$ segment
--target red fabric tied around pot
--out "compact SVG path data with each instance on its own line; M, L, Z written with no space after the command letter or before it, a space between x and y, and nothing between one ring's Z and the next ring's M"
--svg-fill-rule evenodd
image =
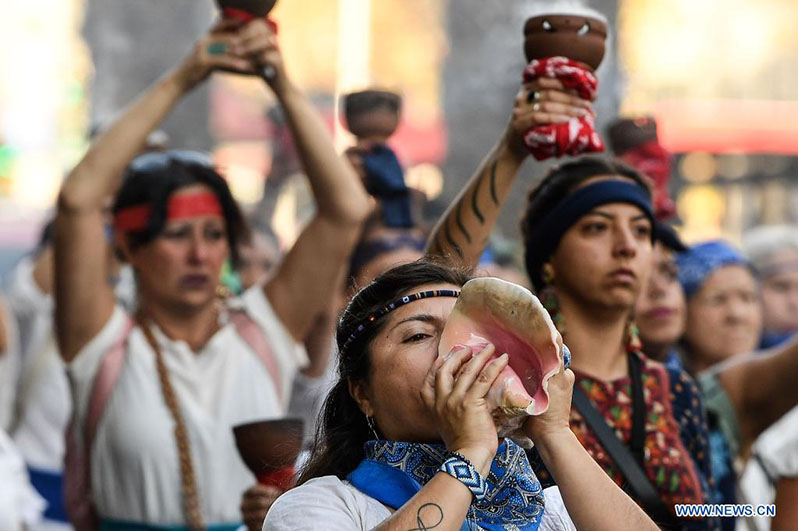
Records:
M589 115L582 117L573 117L567 122L538 126L531 129L524 134L524 141L531 154L538 160L567 155L576 155L592 152L600 152L604 150L603 142L595 130L593 115ZM598 81L594 73L585 64L563 57L550 57L532 60L523 72L523 82L530 82L541 77L555 78L561 81L566 89L574 89L582 99L593 101L596 96Z
M243 23L247 23L257 18L255 15L245 10L233 7L223 7L222 12L223 18L229 18L237 20ZM278 34L278 25L273 19L266 17L265 20L274 34Z

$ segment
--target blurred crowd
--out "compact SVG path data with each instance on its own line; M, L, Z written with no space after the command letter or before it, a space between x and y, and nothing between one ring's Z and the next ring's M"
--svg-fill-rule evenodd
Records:
M689 245L680 240L675 209L668 195L670 155L659 143L653 118L619 118L605 133L609 154L570 157L590 149L545 152L545 134L592 127L591 95L561 76L528 69L515 101L508 101L509 124L453 203L434 220L422 193L407 186L401 162L388 143L401 118L401 96L386 90L368 90L344 96L342 119L357 141L344 153L336 152L324 121L287 74L272 26L260 19L246 22L225 17L175 66L94 136L88 153L68 175L38 243L12 270L0 307L0 530L355 529L645 529L797 529L798 512L798 226L759 226L745 233L741 248L721 239ZM286 249L262 218L252 219L235 201L221 171L205 153L172 149L157 128L173 107L217 70L261 77L278 101L315 207L294 243ZM438 357L438 342L460 289L471 277L495 277L532 290L556 333L561 365L549 381L550 409L522 423L531 448L497 438L485 397L509 362L488 344L460 346ZM528 193L518 243L499 240L491 232L525 162L553 155L562 158L554 168L528 162L542 178ZM676 504L776 504L775 516L720 517L677 515ZM523 340L532 323L498 323ZM529 339L530 352L543 347Z

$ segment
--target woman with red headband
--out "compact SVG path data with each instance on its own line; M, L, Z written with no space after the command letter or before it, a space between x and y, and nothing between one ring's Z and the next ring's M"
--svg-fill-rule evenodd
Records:
M706 422L695 383L683 372L671 371L644 356L631 319L633 307L650 269L654 223L650 192L642 175L622 164L593 157L585 157L556 166L530 193L522 221L526 269L532 284L572 352L576 380L570 424L576 436L602 468L640 504L658 525L671 529L716 529L717 519L677 518L675 504L710 503L711 493ZM518 95L512 117L506 133L441 220L430 238L430 250L471 266L475 265L528 152L523 143L523 134L536 126L578 118L583 104L557 80L542 79L525 86ZM552 481L533 451L529 454L544 486Z
M71 488L67 471L67 505L83 526L95 511L103 530L158 529L234 529L242 522L238 503L253 479L238 455L230 428L236 424L282 416L294 374L309 360L297 345L306 335L316 315L329 301L370 207L368 198L352 169L337 155L322 120L286 74L274 36L266 22L259 19L240 27L224 22L206 35L180 64L143 93L95 143L65 181L59 199L56 226L56 321L60 350L69 367L75 401L75 439L87 462L87 479L92 492ZM246 231L244 220L224 180L200 153L170 152L135 156L148 136L181 98L217 69L252 74L266 66L274 68L268 83L287 115L317 204L317 212L269 281L224 304L217 297L222 266L229 257L235 263L237 245ZM104 280L103 198L117 190L114 207L115 245L136 272L139 311L129 315L118 305Z

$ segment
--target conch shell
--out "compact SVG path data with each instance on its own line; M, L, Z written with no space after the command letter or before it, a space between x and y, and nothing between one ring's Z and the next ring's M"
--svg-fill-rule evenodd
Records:
M547 312L538 299L526 288L500 279L487 277L473 279L465 284L442 333L438 355L445 355L456 345L469 346L476 354L488 341L495 346L495 357L508 352L509 363L496 380L487 395L499 437L511 437L524 446L532 445L519 429L528 415L542 414L549 406L548 380L559 371L562 360L562 339Z

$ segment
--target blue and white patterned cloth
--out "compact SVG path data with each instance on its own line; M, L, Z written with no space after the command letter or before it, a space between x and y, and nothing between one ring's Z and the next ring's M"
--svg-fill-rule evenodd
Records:
M713 240L690 247L687 251L677 254L676 259L678 270L678 277L687 298L691 298L701 287L709 275L720 267L731 265L739 265L750 266L743 255L727 243L721 240Z
M544 498L542 488L529 463L524 450L510 440L506 438L499 447L486 480L488 485L487 493L482 501L473 501L461 530L501 530L536 531L543 517L544 509ZM428 444L373 440L365 444L365 459L346 479L360 491L397 510L439 472L440 466L449 456L445 447L440 444Z

